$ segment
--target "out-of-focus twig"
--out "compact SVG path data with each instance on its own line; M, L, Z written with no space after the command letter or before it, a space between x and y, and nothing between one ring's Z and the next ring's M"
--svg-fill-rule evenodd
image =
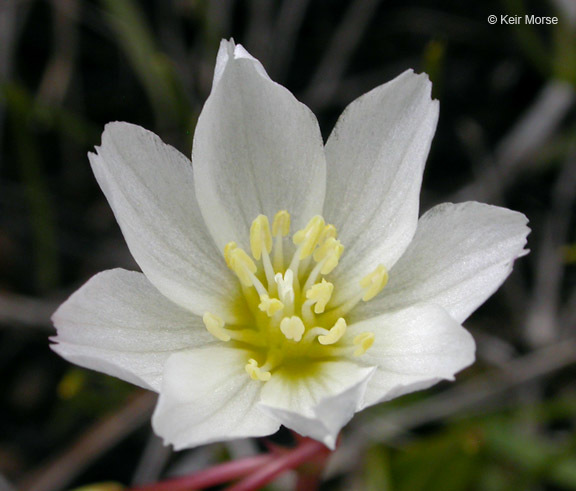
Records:
M161 439L152 432L151 432L139 463L133 476L132 481L132 486L139 486L158 481L162 471L172 452L171 448L164 445Z
M559 174L551 194L552 204L547 214L537 252L534 285L526 319L526 336L531 345L540 346L551 342L557 339L559 334L558 316L560 308L561 295L561 288L565 266L562 260L561 248L568 240L573 207L576 197L576 154L572 154L566 161Z
M343 20L333 36L331 41L326 49L324 57L321 61L304 95L304 100L313 108L318 109L330 102L337 89L343 74L369 23L381 0L355 0L350 5L349 9L345 12Z
M271 53L271 44L273 37L272 31L274 2L267 0L251 0L249 3L250 8L249 23L246 35L246 45L251 53L262 62L264 66L267 66Z
M29 10L30 4L30 0L18 1L4 1L0 2L0 84L4 84L11 78L15 51L14 46L16 42L21 28ZM5 118L5 108L4 104L0 103L0 155L2 154ZM0 159L0 166L2 163L2 159Z
M38 98L47 103L58 105L62 103L68 89L74 68L74 60L78 43L77 18L79 7L77 0L52 0L54 15L53 44L52 55L46 67L38 91Z
M100 456L144 424L149 419L156 400L156 395L149 392L137 392L121 409L91 426L82 436L63 452L50 460L39 468L29 474L17 487L22 491L51 491L64 488L81 472Z
M562 310L560 316L560 325L564 331L569 330L567 329L573 330L576 325L576 286L571 292L566 303L566 305Z
M520 118L510 131L502 140L496 149L493 160L487 161L483 167L483 173L478 178L455 193L449 200L456 202L472 199L482 201L493 202L494 193L506 188L507 183L521 171L534 154L554 133L562 120L571 108L576 98L576 92L570 84L558 81L550 81L542 90L533 104Z
M296 41L296 37L304 18L304 15L309 4L310 0L293 0L284 2L277 17L275 28L275 36L274 55L270 61L270 72L275 79L282 80L290 68L291 63Z
M4 476L0 475L0 491L16 491L16 489Z
M9 326L15 324L19 326L42 329L51 329L52 325L50 321L51 316L58 306L60 302L46 300L19 295L0 293L0 325L5 325Z
M556 6L556 7L560 12L562 16L563 20L569 21L572 25L576 25L576 3L572 0L554 0L553 2Z

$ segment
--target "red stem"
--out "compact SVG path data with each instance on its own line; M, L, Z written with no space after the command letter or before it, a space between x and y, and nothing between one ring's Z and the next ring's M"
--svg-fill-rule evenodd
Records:
M153 484L132 488L128 491L187 491L209 487L243 477L255 471L276 459L276 455L265 454L224 463L210 468L192 475L168 480Z
M311 474L300 472L298 475L296 489L298 491L316 491L318 488L320 480L320 475L316 473Z
M321 443L311 439L306 439L301 445L283 455L276 455L274 458L240 482L226 489L226 491L253 491L259 489L287 470L292 469L304 463L310 459L322 455L327 455L331 452Z

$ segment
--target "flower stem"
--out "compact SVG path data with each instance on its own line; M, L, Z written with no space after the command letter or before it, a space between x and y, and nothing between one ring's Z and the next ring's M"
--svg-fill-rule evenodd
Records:
M192 475L168 480L158 483L133 488L129 491L189 491L195 489L200 489L212 486L243 477L274 461L276 457L275 455L267 454L224 463Z
M227 491L254 491L261 488L281 474L300 465L318 457L323 457L322 461L329 455L330 450L321 443L311 439L307 438L302 440L302 444L283 455L279 455L275 456L260 468L238 483L228 488Z

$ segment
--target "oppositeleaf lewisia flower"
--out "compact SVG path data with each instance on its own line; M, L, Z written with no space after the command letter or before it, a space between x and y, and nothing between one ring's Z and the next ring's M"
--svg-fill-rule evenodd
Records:
M333 447L338 433L357 410L448 379L474 361L474 341L460 324L497 289L511 271L513 261L524 253L528 220L520 213L474 202L438 205L418 219L419 195L423 169L438 118L438 102L431 99L428 77L408 71L357 99L344 112L324 147L314 115L286 89L270 80L261 64L239 45L223 40L217 59L212 90L198 121L191 161L148 131L127 123L107 124L98 153L89 155L94 173L113 210L130 249L143 274L118 269L97 274L58 309L53 318L58 333L53 349L67 360L160 392L152 423L156 432L179 449L219 440L272 434L281 424Z

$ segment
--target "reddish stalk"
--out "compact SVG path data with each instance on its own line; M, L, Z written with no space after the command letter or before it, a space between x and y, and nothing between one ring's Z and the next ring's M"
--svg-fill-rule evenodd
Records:
M258 490L281 474L300 465L320 458L324 461L330 453L330 450L321 443L307 438L302 440L302 444L290 451L282 455L277 455L257 470L238 483L228 488L227 491L253 491Z
M187 491L209 487L243 477L251 473L276 460L276 456L272 454L265 454L224 463L210 468L192 475L172 479L149 485L132 488L130 491Z

